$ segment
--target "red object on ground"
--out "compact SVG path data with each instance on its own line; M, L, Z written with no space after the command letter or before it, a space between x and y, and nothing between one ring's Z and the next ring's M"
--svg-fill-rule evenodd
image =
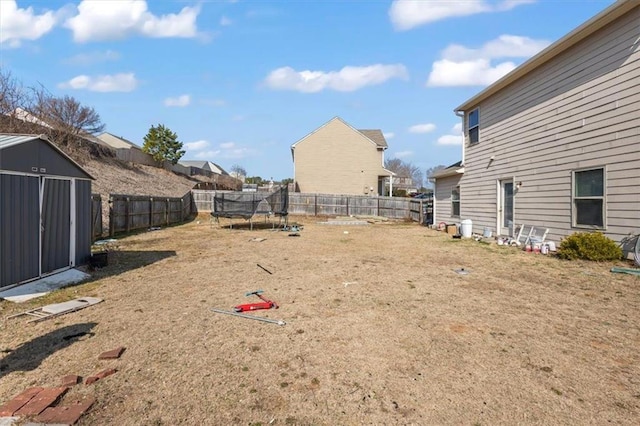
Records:
M120 357L125 350L127 348L123 347L119 347L112 350L104 352L103 353L99 355L98 359L116 359Z
M34 387L25 390L15 397L1 406L0 407L0 417L10 417L38 394L45 389L41 387Z
M47 408L55 403L69 389L66 387L60 387L58 388L46 388L42 390L17 411L13 413L13 416L26 416L37 415L44 411Z
M233 308L237 312L241 312L265 309L277 308L277 304L276 306L273 302L258 302L256 303L252 303L239 305Z
M75 375L68 375L61 378L61 386L70 387L74 386L82 381L82 377Z
M103 379L108 376L116 373L117 371L118 370L112 368L110 369L106 369L94 375L89 377L85 380L85 384L88 385L92 384L101 379Z
M68 405L52 407L47 408L34 419L36 422L50 424L60 424L71 425L75 424L84 413L95 403L95 399L93 397L89 397L80 401L76 401Z

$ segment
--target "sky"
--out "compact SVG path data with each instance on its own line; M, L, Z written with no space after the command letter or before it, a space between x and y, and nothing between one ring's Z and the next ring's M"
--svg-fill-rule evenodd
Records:
M381 129L388 142L385 159L398 158L424 170L439 165L449 165L461 159L461 122L452 110L611 4L614 0L187 0L0 0L0 67L26 86L42 85L54 95L69 95L98 112L108 131L140 145L152 125L163 124L176 132L186 151L183 160L209 160L229 171L235 164L245 169L248 175L277 180L294 177L290 146L337 115L356 129Z

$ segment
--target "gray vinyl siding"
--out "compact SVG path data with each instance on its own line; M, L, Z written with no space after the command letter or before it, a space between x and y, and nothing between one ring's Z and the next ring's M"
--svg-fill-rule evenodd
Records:
M294 145L294 164L295 174L294 178L300 192L311 193L366 195L378 195L379 188L378 183L379 176L388 176L388 172L383 169L383 151L373 142L358 131L350 127L338 118L332 120Z
M434 224L438 224L442 222L449 224L459 224L462 218L452 216L452 204L451 200L452 196L452 190L460 185L461 175L457 175L441 178L437 178L435 185L435 217ZM463 211L462 206L465 201L461 195L460 199L461 207L461 215Z
M39 232L40 228L39 203L39 177L0 174L0 288L38 277L40 273L39 244L40 239Z
M480 143L465 146L465 173L461 183L461 215L474 221L474 229L485 226L495 229L497 221L497 181L504 178L512 178L523 185L515 194L515 224L524 223L550 228L549 238L556 240L584 228L572 228L572 170L605 166L606 176L606 234L616 240L640 228L640 43L640 7L635 9L487 99L480 104Z
M91 245L93 240L92 233L92 214L91 181L83 180L76 180L75 186L76 190L76 242L75 265L82 265L87 263L91 254Z

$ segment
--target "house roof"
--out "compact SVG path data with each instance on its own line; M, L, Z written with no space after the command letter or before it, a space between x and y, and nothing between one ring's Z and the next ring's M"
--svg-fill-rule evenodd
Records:
M447 177L454 176L458 174L464 174L464 166L462 166L462 162L459 161L443 169L437 171L428 177L430 179L434 179Z
M377 129L358 129L358 131L371 140L379 147L386 149L388 146L385 138L381 130Z
M180 160L178 163L184 166L202 168L200 169L215 171L215 169L220 170L220 174L229 175L229 173L217 164L206 160Z
M291 145L292 155L296 145L298 144L323 128L333 121L338 120L356 132L361 134L378 147L384 149L388 148L386 140L381 130L378 129L374 130L360 130L356 129L341 118L336 116L319 127L313 131L309 133Z
M548 62L584 39L635 8L640 6L640 1L636 0L617 0L610 6L563 37L519 66L502 78L456 108L454 112L467 111L475 107L481 102L500 91L537 68Z
M63 151L55 144L50 141L45 135L21 134L16 134L0 133L0 150L36 140L41 140L49 145L61 155L74 165L90 178L94 180L96 179L83 169L83 167L81 166Z
M97 139L109 145L113 146L112 143L114 139L118 142L118 145L128 145L140 149L140 146L122 137L113 134L108 132L104 132L97 136Z

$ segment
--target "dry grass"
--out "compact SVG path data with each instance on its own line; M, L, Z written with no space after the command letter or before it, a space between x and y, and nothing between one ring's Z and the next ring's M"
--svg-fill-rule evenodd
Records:
M98 401L80 424L159 425L192 424L306 425L365 424L635 424L640 414L640 322L640 281L637 277L609 273L610 264L573 263L473 241L458 241L415 224L395 223L357 227L318 225L315 218L296 218L305 224L297 239L281 231L216 228L201 216L200 221L121 239L108 267L96 272L93 282L69 288L25 306L2 303L2 315L81 295L103 297L104 304L30 326L22 318L5 321L1 332L0 403L29 386L55 386L66 373L87 376L110 366L120 371L91 386L77 386L66 399L82 394L93 394ZM260 288L281 305L279 310L259 311L254 315L286 320L286 327L213 313L211 307L224 309L253 300L243 294ZM128 348L120 360L98 362L99 353L121 345ZM464 267L470 274L460 276L452 270ZM65 335L87 333L64 341ZM262 242L249 242L254 237L267 238Z

